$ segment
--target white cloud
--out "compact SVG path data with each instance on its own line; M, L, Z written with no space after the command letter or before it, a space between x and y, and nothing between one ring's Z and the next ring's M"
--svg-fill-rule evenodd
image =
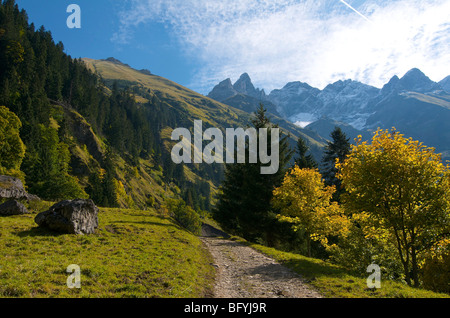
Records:
M189 57L198 60L200 67L190 86L205 94L219 81L229 77L235 81L243 71L249 73L256 86L269 90L283 86L290 81L303 81L319 88L337 80L350 78L379 87L384 84L394 75L401 76L413 67L418 67L433 80L438 81L450 74L450 0L394 0L344 1L360 13L356 13L339 0L191 0L131 0L127 10L121 13L122 26L113 37L116 42L127 43L142 23L151 22L165 23L181 43Z

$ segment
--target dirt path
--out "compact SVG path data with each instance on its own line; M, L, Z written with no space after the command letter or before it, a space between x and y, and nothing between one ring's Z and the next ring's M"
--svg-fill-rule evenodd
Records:
M230 240L212 236L205 236L201 238L214 258L214 265L217 269L216 283L214 293L214 298L321 298L322 296L304 283L301 278L297 274L268 257L260 253L249 247Z

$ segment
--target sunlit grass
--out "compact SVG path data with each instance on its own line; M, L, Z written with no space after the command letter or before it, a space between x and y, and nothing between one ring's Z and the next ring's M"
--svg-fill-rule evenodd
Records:
M171 298L202 297L207 296L211 289L214 273L209 254L203 247L201 242L198 238L182 229L166 218L158 216L154 211L110 209L101 209L99 216L99 228L95 234L82 236L56 234L38 227L34 222L35 214L4 218L0 218L0 297L34 297L38 298L57 297L69 298L74 297L117 298L136 297L140 298L155 297ZM70 274L65 271L70 264L78 264L81 269L81 289L68 289L67 280Z
M410 287L400 282L392 281L381 278L381 288L377 289L370 289L367 285L367 279L370 274L365 275L358 275L338 266L322 260L307 257L297 254L279 251L275 249L260 245L251 243L238 239L240 241L273 258L299 274L304 278L306 282L318 290L324 297L331 298L450 298L450 295Z

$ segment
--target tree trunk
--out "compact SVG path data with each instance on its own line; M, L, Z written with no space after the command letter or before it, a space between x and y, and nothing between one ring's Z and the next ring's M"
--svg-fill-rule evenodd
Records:
M267 246L272 248L275 247L275 240L272 230L271 232L270 230L266 232L266 242Z
M405 279L406 283L410 286L411 286L411 280L409 266L409 251L407 250L405 254L406 254L406 260L403 254L402 245L400 237L397 231L394 227L394 232L397 242L397 249L399 253L400 259L404 269Z
M414 281L414 287L418 288L419 286L418 270L417 257L416 253L417 254L415 246L413 245L411 249L411 253L412 269L412 278Z
M311 239L309 234L307 234L307 249L308 257L312 257L311 254Z

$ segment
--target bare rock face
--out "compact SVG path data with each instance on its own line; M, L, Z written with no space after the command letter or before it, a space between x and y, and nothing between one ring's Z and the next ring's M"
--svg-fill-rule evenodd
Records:
M16 200L12 200L0 205L0 216L6 216L19 215L28 214L29 213L27 209L22 203L16 201Z
M48 210L39 214L35 218L35 222L40 226L45 227L58 232L70 234L93 234L98 226L98 209L92 200L76 199L78 200L68 200L57 203Z
M37 196L27 193L21 180L20 179L9 176L0 175L0 199L28 200L27 201L41 200Z
M216 85L213 89L208 95L207 97L222 102L229 98L234 96L238 94L238 93L234 88L230 79L229 78Z

